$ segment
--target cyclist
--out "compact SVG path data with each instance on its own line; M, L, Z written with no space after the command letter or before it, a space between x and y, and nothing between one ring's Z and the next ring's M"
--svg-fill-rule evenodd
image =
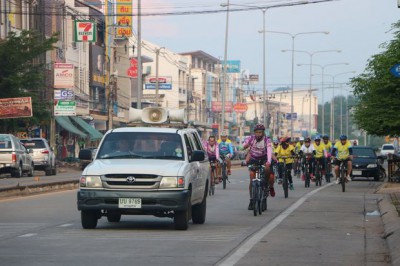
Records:
M335 143L335 144L332 151L332 156L336 157L334 160L334 166L335 164L334 172L335 170L336 179L335 183L338 184L340 183L339 176L339 172L340 160L345 160L347 163L347 170L346 177L347 181L351 181L350 174L352 170L352 162L351 162L353 158L352 151L352 147L350 141L348 140L346 135L341 135L339 139L341 139Z
M233 156L233 149L231 141L228 139L228 135L225 131L221 133L220 138L218 141L218 144L220 159L225 158L227 169L227 175L231 175L231 162L230 158L234 157Z
M210 164L212 162L218 162L220 158L219 157L219 149L217 143L216 145L216 141L215 136L209 136L208 141L204 142L204 147L207 153ZM218 176L212 176L210 177L215 179L214 180L215 184L218 184L218 179L220 178L219 174L220 175L219 165L220 164L216 163L216 172ZM212 171L211 175L215 174Z
M322 165L322 174L324 174L325 168L325 159L327 156L327 154L325 150L325 146L321 143L321 137L318 135L317 135L314 140L315 158L315 166L318 160L321 165ZM315 173L316 167L314 167L314 176L315 178ZM315 179L314 177L313 181Z
M288 137L282 137L280 141L280 145L274 154L278 157L284 156L287 157L291 156L295 156L295 151L294 147L290 143L290 138ZM286 161L286 169L287 167L289 186L290 190L294 190L292 177L291 173L293 162L293 158L287 158ZM282 158L278 158L278 174L279 172L278 184L282 184L282 177L281 179L282 174L284 159Z
M304 137L300 137L298 142L296 143L295 147L295 151L296 155L298 155L302 146L304 143ZM297 165L301 164L301 162L299 158L295 158L294 163L295 175L300 175L300 167Z
M331 171L330 170L328 167L330 167L330 165L329 163L331 159L332 150L333 146L330 140L328 135L325 135L321 138L323 139L323 143L322 144L324 145L326 153L326 159L325 168L327 171L326 170L326 175L330 174ZM328 180L327 178L326 180Z
M249 156L246 157L246 161L247 165L253 164L261 160L265 165L265 180L269 179L270 194L273 198L275 196L274 183L274 179L273 175L270 175L270 168L272 156L272 152L271 141L265 134L265 127L261 124L257 124L254 128L254 134L246 139L243 146L243 150L249 148ZM251 188L252 180L255 176L255 172L249 168L250 174L249 192L250 196L250 201L248 209L251 210L252 206L251 193Z
M311 155L312 157L310 158L309 171L311 179L313 179L314 178L313 173L314 158L315 152L314 146L311 143L311 139L308 137L307 137L299 152L299 155L303 156L304 155ZM305 178L304 173L306 169L305 168L305 160L308 159L304 157L304 158L302 161L302 168L303 170L302 179L304 182Z

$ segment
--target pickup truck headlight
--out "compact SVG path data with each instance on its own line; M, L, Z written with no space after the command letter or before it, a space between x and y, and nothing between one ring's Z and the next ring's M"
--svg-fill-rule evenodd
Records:
M376 168L377 166L377 164L369 164L368 163L367 168Z
M182 177L163 177L160 183L160 188L183 188L185 184L184 182L184 178Z
M80 187L95 188L101 188L102 186L102 184L100 176L81 176L80 181Z

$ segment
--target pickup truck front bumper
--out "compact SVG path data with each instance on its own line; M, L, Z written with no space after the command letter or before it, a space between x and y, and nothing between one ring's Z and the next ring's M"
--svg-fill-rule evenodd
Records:
M102 210L114 212L120 212L123 214L154 214L172 211L182 211L187 209L189 197L190 197L190 191L186 190L176 191L153 191L155 192L148 191L144 192L120 191L114 191L81 189L77 193L77 206L78 210ZM140 208L130 209L132 208L119 208L119 198L140 198L142 203Z

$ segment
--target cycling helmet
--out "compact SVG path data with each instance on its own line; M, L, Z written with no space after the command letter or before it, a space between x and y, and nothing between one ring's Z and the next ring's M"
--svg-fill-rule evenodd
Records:
M318 134L315 138L315 141L320 141L321 139L321 138Z
M262 124L258 124L254 127L254 131L260 130L265 131L265 126Z
M228 136L228 135L227 131L222 131L220 136L222 137L223 136Z
M301 137L300 136L299 141L304 141L304 137Z
M327 135L323 135L322 139L323 138L325 140L329 140L329 136Z
M305 137L305 142L311 142L311 140L308 136L306 139Z
M339 139L342 140L347 140L347 136L345 135L340 135Z
M279 140L276 138L273 139L273 144L279 144Z

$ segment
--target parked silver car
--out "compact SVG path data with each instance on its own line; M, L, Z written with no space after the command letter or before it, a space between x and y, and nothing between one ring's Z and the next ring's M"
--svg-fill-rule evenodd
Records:
M33 150L31 154L34 162L34 166L35 170L45 171L46 176L56 175L56 158L52 148L49 145L46 139L42 138L30 138L28 139L21 139L21 141L29 150Z
M11 134L0 134L0 173L10 173L14 177L21 177L25 171L29 176L33 176L34 170L34 165L33 160L30 154L28 149L22 144L18 138Z

